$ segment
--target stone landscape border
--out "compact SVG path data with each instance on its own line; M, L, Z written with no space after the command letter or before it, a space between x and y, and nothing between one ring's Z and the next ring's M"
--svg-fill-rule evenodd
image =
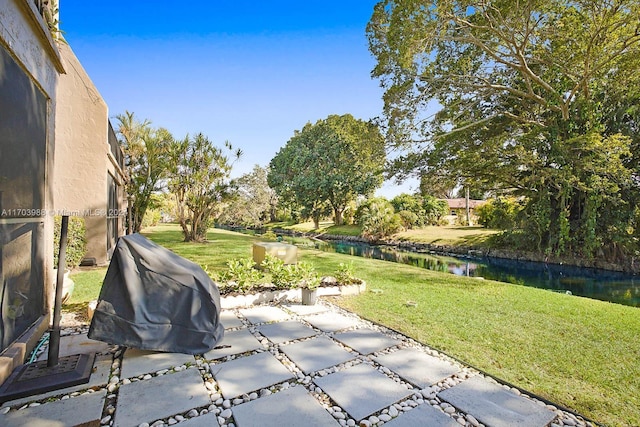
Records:
M255 305L267 304L273 302L279 303L286 302L299 302L302 298L302 291L299 287L295 289L270 291L266 291L257 293L251 293L243 295L221 296L221 308L226 309L247 307ZM337 286L321 286L317 288L317 296L337 296L358 295L366 291L366 282L360 284Z
M267 304L274 302L278 303L289 302L299 302L302 298L302 291L299 287L295 289L268 291L238 295L221 296L220 300L222 309L228 309L249 307L255 305ZM331 286L321 286L317 288L318 296L339 296L358 295L366 291L366 281L359 284ZM97 300L89 302L87 313L90 322L97 305Z

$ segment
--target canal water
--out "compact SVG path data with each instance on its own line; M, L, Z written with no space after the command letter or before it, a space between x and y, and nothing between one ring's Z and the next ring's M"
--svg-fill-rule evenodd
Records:
M528 262L486 257L481 258L443 255L405 251L395 247L338 241L332 242L304 240L297 238L283 237L285 241L304 246L313 246L319 250L402 263L441 272L446 272L462 276L478 277L515 284L534 287L632 306L640 308L640 277L611 271L535 262Z

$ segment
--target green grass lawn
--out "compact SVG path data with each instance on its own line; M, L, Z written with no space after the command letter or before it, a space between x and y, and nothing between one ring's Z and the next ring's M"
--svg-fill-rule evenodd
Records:
M103 280L105 276L107 267L75 271L69 276L74 281L75 285L74 290L66 305L81 304L85 304L93 300L97 299L101 286Z
M307 233L326 234L357 236L361 235L361 227L357 225L342 225L340 226L334 225L333 221L320 221L318 229L314 229L314 222L295 223L285 222L271 223L267 224L267 227L272 228L276 228L289 229L295 231Z
M608 425L640 425L640 311L636 308L566 295L538 289L439 273L405 265L307 249L299 249L299 259L312 263L321 274L331 274L341 262L352 262L357 275L367 281L368 289L378 289L381 293L367 292L359 296L334 299L336 303L370 320L383 324L500 378ZM259 238L217 229L209 232L209 242L201 244L184 243L176 225L161 225L144 231L145 235L160 244L214 271L223 270L228 259L251 256L251 245ZM71 302L77 305L87 298L93 299L97 296L105 269L77 273L71 276L77 283ZM407 300L417 301L417 307L406 307Z
M498 233L500 231L485 228L480 226L474 226L470 227L453 225L447 226L429 226L417 229L409 230L397 233L390 237L393 239L440 245L477 246L486 245L489 237ZM361 235L362 230L360 226L354 225L349 225L335 226L332 221L320 221L318 229L314 229L314 222L307 222L295 224L282 222L268 224L268 228L280 228L309 233L355 236Z
M491 236L497 234L498 230L489 229L479 226L465 227L467 226L429 226L418 229L404 231L396 234L393 237L400 240L406 240L415 242L439 245L468 246L480 246L486 243L487 239Z

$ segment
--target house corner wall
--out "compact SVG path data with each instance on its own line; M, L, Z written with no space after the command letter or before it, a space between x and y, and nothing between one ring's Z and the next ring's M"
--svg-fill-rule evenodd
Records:
M106 215L108 190L107 185L107 174L109 169L108 120L108 107L70 47L65 45L60 47L60 52L68 74L61 76L58 88L58 104L56 118L56 141L54 176L54 207L57 213L66 213L70 215L84 217L87 233L87 252L84 258L94 258L99 265L107 263L107 220Z

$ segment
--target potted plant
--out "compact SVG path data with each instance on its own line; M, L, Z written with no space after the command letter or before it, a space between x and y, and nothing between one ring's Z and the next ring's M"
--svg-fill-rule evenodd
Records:
M309 263L301 262L296 265L296 268L300 278L299 285L301 289L301 297L303 305L315 305L317 298L317 290L321 280L317 273Z
M74 289L75 284L69 277L69 273L80 265L80 263L86 253L86 229L84 219L79 217L70 217L67 235L67 245L65 259L65 269L63 289L63 303L71 296ZM57 215L54 219L54 277L57 277L57 273L61 226L61 217Z

